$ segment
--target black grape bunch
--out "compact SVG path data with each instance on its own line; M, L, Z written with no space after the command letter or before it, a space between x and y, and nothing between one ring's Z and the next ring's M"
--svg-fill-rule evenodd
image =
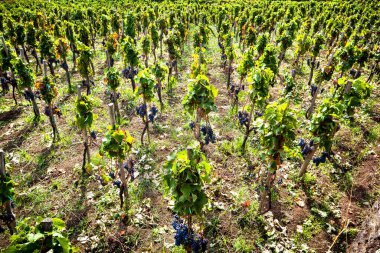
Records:
M145 116L147 112L147 108L145 104L141 104L140 106L136 107L136 111L137 115L138 115L142 118L144 119Z
M300 145L302 155L303 157L307 156L311 151L312 153L312 148L314 145L314 140L310 140L309 144L308 142L307 144L304 139L301 138L298 144L299 147Z
M210 142L212 143L215 143L216 141L216 137L211 127L211 126L206 125L202 125L200 131L201 129L201 132L204 137L204 141L207 146Z
M158 111L157 107L154 104L150 109L150 113L148 114L148 118L150 122L154 123L154 119L156 118Z
M242 126L248 126L249 120L249 116L248 112L244 111L239 111L238 114L238 119L241 127Z
M182 245L185 247L191 247L192 252L197 253L206 252L207 248L208 240L201 235L197 234L195 234L193 230L189 230L188 227L182 219L177 216L179 215L175 215L172 225L176 232L175 235L175 245L178 246Z
M122 76L127 79L131 79L135 77L133 76L136 76L138 72L138 70L137 69L133 69L133 68L129 66L129 67L123 69L122 72Z
M131 181L134 181L135 177L135 171L134 162L131 163L127 162L126 164L125 162L123 166L124 168L129 174L131 178Z
M313 158L313 163L315 163L318 168L319 164L324 163L326 162L326 158L330 157L329 156L327 152L322 152L322 155L318 157Z
M235 96L236 98L241 90L245 90L243 89L245 88L243 84L241 87L232 83L230 86L229 90L229 94Z

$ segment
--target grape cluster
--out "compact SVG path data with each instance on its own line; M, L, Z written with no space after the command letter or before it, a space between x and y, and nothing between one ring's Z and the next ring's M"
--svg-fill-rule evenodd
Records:
M259 111L256 111L255 113L257 117L262 117L263 115L263 113Z
M314 67L314 65L316 69L318 69L320 65L320 62L319 61L315 63L315 61L312 61L309 57L307 60L307 65L310 67Z
M128 163L125 163L124 166L123 164L124 170L125 168L131 177L132 182L135 178L134 174L135 172L134 164L133 162L131 166L128 165Z
M114 102L118 99L120 98L120 93L119 92L114 95L115 94L111 92L109 97L112 102Z
M113 172L109 172L108 175L111 179L115 179L115 173Z
M93 129L90 133L91 138L95 140L96 140L97 136L96 132L95 132Z
M216 139L216 137L211 127L211 126L202 125L200 130L201 130L202 133L204 137L205 144L208 145L211 141L211 143L215 143Z
M2 87L2 91L5 93L9 92L9 90L8 79L5 77L0 77L1 87Z
M123 69L122 72L122 76L125 78L130 79L134 78L135 75L137 75L137 70L133 69L130 67Z
M193 129L195 128L195 124L192 120L189 124L190 129L194 130Z
M148 115L149 121L153 123L158 111L158 110L154 104L150 109L150 113Z
M242 126L244 126L242 125L247 126L249 122L249 116L248 112L244 111L239 111L238 113L238 117L240 125Z
M353 79L354 77L355 79L360 77L361 76L361 72L359 70L351 69L350 72L349 72Z
M141 104L140 106L136 107L136 113L142 118L146 115L147 111L147 108L145 104Z
M233 95L237 96L241 90L244 90L244 85L240 88L239 86L232 84L230 86L230 91L229 89L230 94L235 94Z
M298 146L300 146L302 152L302 156L304 157L312 151L312 147L314 146L314 140L310 140L309 144L306 143L304 139L301 138L298 144Z
M69 68L67 62L66 61L62 63L61 62L60 67L66 71L68 71Z
M311 96L314 97L314 95L317 91L317 86L313 85L311 85Z
M320 165L318 164L324 163L326 162L326 158L329 156L327 152L323 152L321 156L313 158L313 163L315 163L317 167L318 166Z
M86 80L82 80L81 84L82 82L82 87L88 87L89 86ZM96 85L94 83L94 81L90 80L90 85L92 86Z
M24 98L28 101L32 101L34 98L34 93L28 90L26 90L23 92Z
M175 239L175 245L178 246L182 245L187 246L191 246L192 251L196 253L205 252L207 249L208 240L203 237L203 236L196 234L195 234L193 230L189 230L187 225L186 225L182 219L180 219L176 214L172 224L173 228L176 230Z
M113 183L113 185L117 187L118 188L122 187L121 186L121 181L119 180L114 180Z

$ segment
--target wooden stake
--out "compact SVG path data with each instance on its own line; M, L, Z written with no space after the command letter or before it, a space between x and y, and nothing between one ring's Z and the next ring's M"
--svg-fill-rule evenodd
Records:
M112 103L108 104L110 117L112 127L113 126L117 125L116 124L115 117L114 105L115 104Z

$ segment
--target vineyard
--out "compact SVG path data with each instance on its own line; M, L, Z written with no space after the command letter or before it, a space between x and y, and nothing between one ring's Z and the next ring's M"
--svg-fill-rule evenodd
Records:
M0 5L0 253L71 252L279 252L379 253L380 247L380 1L344 1L188 0L184 1L168 0L155 1L105 0L4 0Z

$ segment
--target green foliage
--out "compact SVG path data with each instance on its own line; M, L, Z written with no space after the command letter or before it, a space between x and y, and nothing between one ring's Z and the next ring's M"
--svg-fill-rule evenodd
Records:
M152 67L152 72L156 78L157 79L163 80L166 76L168 74L169 70L167 66L164 62L160 61L161 62L158 62L154 65Z
M352 81L347 80L344 78L340 78L338 81L338 89L336 94L342 98L342 102L345 107L345 111L348 116L353 116L355 108L360 107L365 99L369 98L371 94L373 88L371 84L367 83L363 78L359 78ZM351 82L351 87L348 92L345 92L346 86L350 84L347 82Z
M136 82L140 84L139 85L137 92L138 95L142 95L144 98L146 102L151 102L154 98L154 91L155 81L150 69L148 68L147 68L139 72L136 78Z
M176 42L177 40L177 38L175 34L170 34L167 39L166 42L168 49L169 55L171 59L178 59L180 56L180 51L178 47Z
M151 39L149 35L147 36L145 36L141 39L142 49L144 55L148 55L150 52L151 43Z
M89 46L90 46L90 33L87 27L83 24L82 24L79 29L79 35L78 33L79 39L79 41L83 43L84 45Z
M14 182L11 178L9 174L7 173L4 178L0 176L0 206L4 204L6 202L13 199L14 193Z
M53 40L49 34L45 32L43 32L40 39L39 50L40 48L41 56L46 59L53 58L54 58L54 44Z
M117 51L118 39L118 35L117 33L113 33L109 35L108 34L106 41L106 48L110 56L114 55Z
M24 25L20 24L16 24L15 30L16 36L16 41L17 45L24 45L25 41L25 29Z
M264 117L257 122L259 122L258 126L261 133L261 141L264 147L266 148L269 155L272 155L280 151L285 145L287 146L291 145L295 137L295 132L297 128L297 120L295 111L289 108L289 102L286 100L282 101L269 103L266 108L264 113Z
M12 65L14 66L15 72L17 76L18 87L22 89L25 88L32 88L34 84L35 80L35 76L32 69L28 64L24 62L19 58L12 60Z
M116 91L116 90L120 85L120 74L118 70L114 67L110 67L112 68L107 68L106 73L106 77L105 81L107 85L111 90Z
M193 39L194 41L194 48L199 47L201 43L203 46L207 46L210 36L211 30L209 27L203 24L199 24L199 25L195 30Z
M52 218L53 228L51 232L43 232L41 223L43 219L37 216L35 225L29 225L30 219L19 222L17 229L18 233L11 236L11 241L10 246L3 251L5 253L30 252L57 252L68 253L79 252L79 249L73 247L71 244L65 231L65 222L58 218Z
M80 43L78 46L78 47L80 54L80 55L77 60L78 70L80 74L83 78L86 78L92 75L93 74L92 72L91 63L93 59L94 56L92 51L91 48L85 45Z
M158 45L159 41L159 34L156 26L153 22L152 25L151 23L149 27L150 29L150 34L152 42L152 43L155 49Z
M254 51L254 47L250 47L243 55L242 60L241 60L237 69L238 74L243 78L249 73L250 69L254 67L255 65L254 57L255 57Z
M36 32L35 27L34 29L33 22L32 24L31 22L27 24L26 39L26 44L34 48L37 47Z
M136 23L134 14L130 11L127 15L126 20L127 18L126 22L125 31L124 29L125 34L131 38L135 38L136 36Z
M57 59L66 59L68 55L70 47L69 46L69 42L67 39L63 38L60 38L55 41L55 51L57 55L56 56Z
M262 34L258 37L257 42L256 49L259 54L260 55L264 53L264 49L265 49L269 41L269 34L265 33L263 34Z
M15 58L16 60L16 55L10 50L11 46L10 43L6 42L6 45L8 49L8 54L7 54L3 44L1 42L0 45L0 67L1 71L3 71L4 72L13 68L12 62Z
M192 55L193 59L193 64L192 62L191 67L190 78L195 78L199 75L206 75L207 71L207 65L208 61L206 55L206 49L202 47L201 58L201 63L198 61L200 61L199 56L199 48L196 48L195 50L196 52Z
M354 64L357 60L357 48L354 44L350 43L348 43L343 47L339 48L337 52L336 53L336 58L340 59L339 70L342 70L340 71L345 72L349 70Z
M259 105L263 105L265 103L269 96L269 86L274 77L274 74L269 68L261 67L262 68L254 67L248 78L248 82L250 83L249 88L249 95L251 102L256 101Z
M314 44L311 50L312 55L315 57L317 57L325 42L325 37L321 34L319 33L315 35Z
M261 56L258 61L260 67L263 66L270 68L274 74L275 75L277 75L279 70L278 69L278 63L276 54L277 54L276 50L273 46L269 44L266 47L263 54Z
M37 90L39 90L44 101L48 104L50 104L54 98L58 95L58 92L55 83L47 76L45 76L42 80L42 82L38 81L36 82L35 86Z
M105 153L108 157L113 158L124 160L127 154L131 152L133 141L134 143L134 138L132 137L128 131L125 131L121 129L116 125L117 126L109 126L106 134L103 140L101 148L99 153L101 154L101 155Z
M339 123L344 107L341 103L337 103L331 99L325 99L322 103L318 108L317 112L313 114L311 121L310 130L314 136L319 138L319 143L328 153L331 149L332 143L332 139L336 132L339 128Z
M90 96L82 95L80 99L76 99L75 103L76 109L76 113L75 118L77 126L81 129L90 129L93 123L95 116L92 111L93 107L93 101Z
M203 75L199 75L195 80L191 81L188 87L188 92L185 96L182 102L184 108L188 113L193 114L197 109L201 109L203 113L207 115L209 113L216 110L215 99L218 92L216 88L212 85L210 83L207 77Z
M168 158L163 167L164 171L163 179L165 187L166 194L170 193L174 201L174 211L178 214L182 216L195 214L196 215L200 215L204 206L208 203L208 199L203 189L205 183L210 181L209 177L211 170L211 166L207 161L205 156L198 148L193 150L190 159L188 157L187 150L172 153Z
M125 65L130 65L128 66L134 67L138 66L139 61L138 56L138 52L136 49L135 44L132 38L130 37L126 37L123 42L122 47L124 54L123 60Z

